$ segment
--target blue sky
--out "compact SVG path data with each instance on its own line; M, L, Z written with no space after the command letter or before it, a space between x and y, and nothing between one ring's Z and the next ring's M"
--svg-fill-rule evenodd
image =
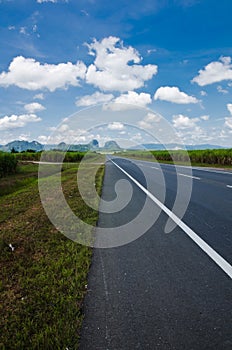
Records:
M46 143L50 134L65 118L79 110L102 102L121 103L129 103L148 108L160 114L169 121L185 144L209 143L227 146L232 146L232 63L232 35L231 22L232 2L228 0L150 0L137 1L57 0L0 0L0 45L1 49L0 70L0 145L16 139L36 140Z

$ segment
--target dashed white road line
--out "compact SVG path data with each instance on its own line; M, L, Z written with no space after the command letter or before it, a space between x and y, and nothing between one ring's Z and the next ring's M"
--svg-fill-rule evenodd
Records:
M184 174L180 173L177 174L185 177L193 178L191 179L201 180L201 178L194 176Z
M227 185L228 188L232 188L232 185Z
M232 266L212 248L202 239L189 227L169 209L151 193L127 172L111 159L110 159L113 164L119 169L132 181L155 203L189 236L215 263L232 279Z

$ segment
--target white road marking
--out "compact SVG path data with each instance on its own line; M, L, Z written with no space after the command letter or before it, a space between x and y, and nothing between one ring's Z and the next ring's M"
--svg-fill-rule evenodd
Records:
M192 170L196 170L208 172L223 174L227 174L232 175L232 171L218 170L217 170L213 168L202 167L190 166L192 165L187 166L174 164L160 163L158 163L162 166L172 167L187 168L192 168ZM154 162L146 161L144 160L143 162L145 163L154 164Z
M157 170L158 170L162 171L160 170L162 169L152 166L154 167L150 167Z
M222 174L232 175L232 170L231 172L223 170L206 169L205 169L197 167L192 167L193 170L205 171L208 172Z
M169 209L152 194L134 178L122 168L111 159L110 159L113 164L119 169L130 179L156 204L183 230L209 257L232 279L232 266L212 248L202 239L190 228L179 218Z
M201 180L201 178L195 176L185 175L187 174L178 173L178 175L179 175L191 178L199 180Z
M208 172L222 174L227 174L232 175L232 170L231 172L223 170L217 170L212 168L208 168L198 167L190 166L176 165L175 163L175 165L163 163L160 163L165 166L175 167L173 166L178 167L189 169L187 168L192 168L193 171L196 170Z
M228 188L232 188L232 185L227 185Z

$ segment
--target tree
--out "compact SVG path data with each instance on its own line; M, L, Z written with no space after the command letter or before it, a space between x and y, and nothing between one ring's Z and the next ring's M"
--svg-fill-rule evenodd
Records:
M11 153L18 153L18 152L14 147L11 149Z

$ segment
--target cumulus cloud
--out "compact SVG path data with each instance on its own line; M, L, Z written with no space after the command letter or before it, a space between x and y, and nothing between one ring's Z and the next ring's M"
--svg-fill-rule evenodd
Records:
M220 57L219 61L215 61L210 63L203 68L205 69L200 70L198 76L194 77L192 81L193 82L197 83L199 86L203 86L219 82L226 80L232 80L232 69L231 58L229 57L222 57L224 56Z
M159 123L161 121L161 117L160 115L149 112L148 112L144 119L138 122L139 127L143 128L144 129L151 129L153 124L155 123Z
M31 103L24 105L24 109L29 113L32 114L32 113L41 111L45 110L45 107L39 103L35 102Z
M231 115L232 115L232 104L227 104L227 108Z
M66 88L70 85L75 86L79 86L79 78L84 79L86 70L86 65L82 62L78 62L75 64L71 63L71 62L55 64L42 64L34 59L30 58L26 58L22 56L17 56L12 61L9 66L8 72L2 72L0 75L0 86L7 87L13 85L29 90L34 90L47 89L52 92L59 88Z
M190 118L187 116L181 115L183 114L173 115L173 126L178 129L185 129L192 128L196 127L196 123L199 122L199 118Z
M146 93L137 93L133 91L128 91L128 93L124 94L121 95L114 100L115 103L128 104L134 105L137 106L145 107L152 102L150 94Z
M183 104L198 103L199 101L198 99L192 96L190 96L185 93L181 91L180 91L178 87L171 87L167 86L158 88L155 93L154 98L156 100L160 99L158 100L166 101L179 104Z
M108 129L111 130L122 130L124 129L124 125L120 122L115 122L108 124Z
M101 103L106 103L112 100L115 97L111 94L106 94L99 92L95 92L94 94L90 95L86 95L76 100L76 105L79 106L88 106L95 105Z
M144 66L140 64L142 59L137 51L129 45L129 47L125 47L119 38L110 36L110 37L105 38L101 41L94 40L92 44L86 44L89 49L89 54L95 57L94 63L89 66L87 71L86 78L87 83L92 84L104 91L117 91L121 92L130 91L144 86L144 82L152 78L157 72L157 66L149 64Z
M3 130L7 130L24 127L27 124L33 122L37 122L41 121L41 118L34 114L24 114L22 115L17 115L5 116L2 118L0 118L0 130L5 131Z

